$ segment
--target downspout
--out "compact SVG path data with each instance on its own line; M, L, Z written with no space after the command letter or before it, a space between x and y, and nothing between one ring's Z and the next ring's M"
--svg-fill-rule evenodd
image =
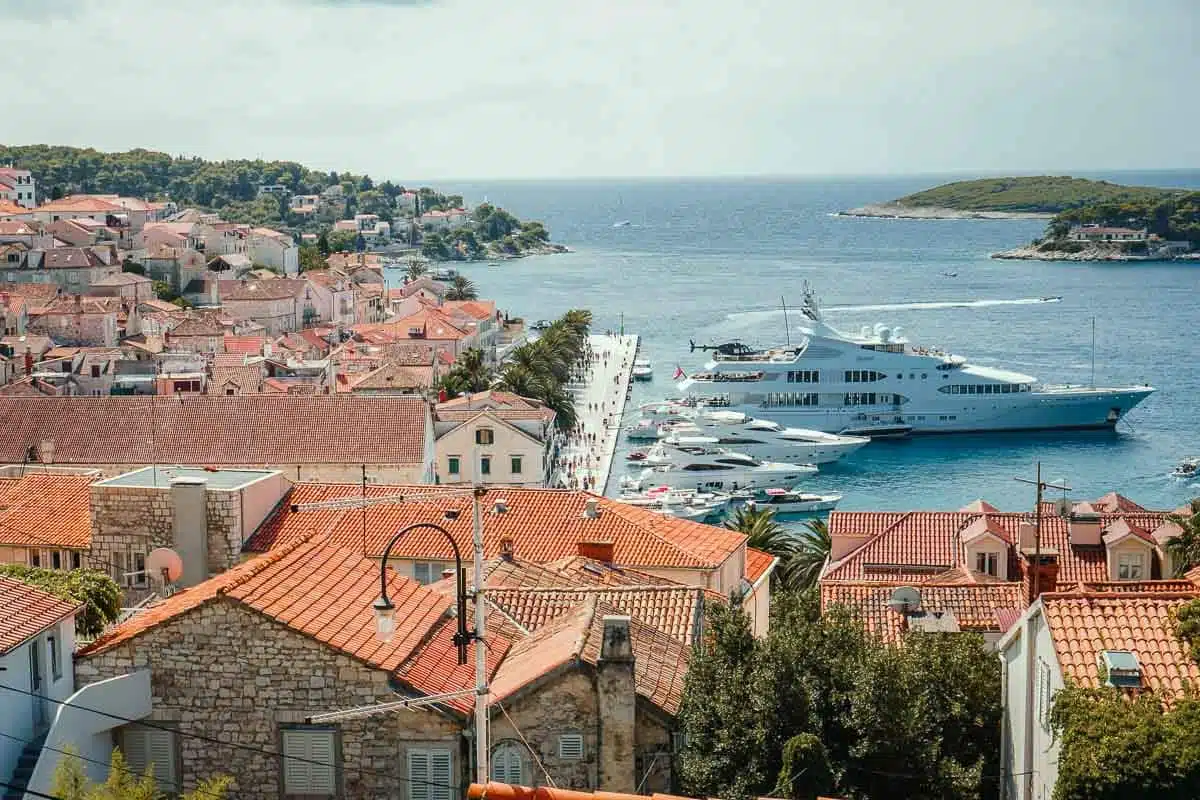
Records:
M1033 800L1033 742L1035 706L1034 699L1037 690L1034 683L1035 677L1035 659L1034 646L1035 640L1034 621L1041 612L1040 599L1035 601L1038 605L1037 611L1031 613L1025 627L1026 677L1025 714L1023 738L1023 782L1025 787L1024 800Z

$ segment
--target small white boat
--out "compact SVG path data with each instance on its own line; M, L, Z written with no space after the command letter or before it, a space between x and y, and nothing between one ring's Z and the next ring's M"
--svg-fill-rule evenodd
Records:
M629 220L619 220L621 221L614 222L612 226L614 228L628 227L631 223Z
M650 381L653 377L653 371L651 362L644 360L634 360L632 370L632 379L638 381Z
M634 424L630 425L625 428L626 438L631 441L657 441L659 436L658 425L653 420L643 419Z
M755 494L753 498L747 501L747 506L771 509L780 514L817 512L833 510L844 496L840 494L818 494L802 492L794 488L789 490L781 489L767 489Z
M726 495L673 489L668 486L658 486L642 492L624 491L619 499L624 503L674 517L699 521L711 519L721 514L729 506L730 498Z
M1192 457L1183 459L1172 472L1173 477L1185 479L1190 478L1200 477L1200 458Z
M744 454L706 445L696 446L678 446L661 443L654 447L644 460L655 465L648 466L637 476L626 476L622 481L622 488L637 490L649 483L664 484L673 488L727 493L747 488L793 487L800 480L818 472L815 466L804 464L788 464L758 460Z

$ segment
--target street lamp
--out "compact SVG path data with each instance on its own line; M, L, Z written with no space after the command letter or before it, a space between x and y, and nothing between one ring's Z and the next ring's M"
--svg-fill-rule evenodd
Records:
M376 621L376 635L382 641L387 642L392 638L395 628L395 607L388 597L387 578L389 556L394 546L409 532L418 529L430 529L441 533L448 541L454 554L456 569L456 585L457 629L452 639L458 649L458 664L463 665L467 663L467 648L473 637L467 630L466 609L467 599L466 578L458 545L446 529L436 523L418 522L403 528L392 537L385 548L380 565L380 595L372 605Z

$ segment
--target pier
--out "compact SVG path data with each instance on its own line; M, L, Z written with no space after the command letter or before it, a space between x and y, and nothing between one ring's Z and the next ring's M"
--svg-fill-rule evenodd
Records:
M633 365L638 346L638 335L594 334L587 337L593 359L586 364L579 380L570 384L579 426L562 444L559 451L557 467L551 485L587 489L597 494L604 494L609 480L615 451L621 430L621 421L629 391Z

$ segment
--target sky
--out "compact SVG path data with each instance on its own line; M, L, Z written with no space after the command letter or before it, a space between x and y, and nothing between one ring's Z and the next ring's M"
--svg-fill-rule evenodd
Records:
M1193 101L1200 72L1200 0L592 0L0 0L0 24L10 48L12 87L0 119L0 141L9 144L53 143L117 150L141 147L208 158L286 158L317 168L370 173L378 178L527 178L881 174L1200 167L1200 107Z

